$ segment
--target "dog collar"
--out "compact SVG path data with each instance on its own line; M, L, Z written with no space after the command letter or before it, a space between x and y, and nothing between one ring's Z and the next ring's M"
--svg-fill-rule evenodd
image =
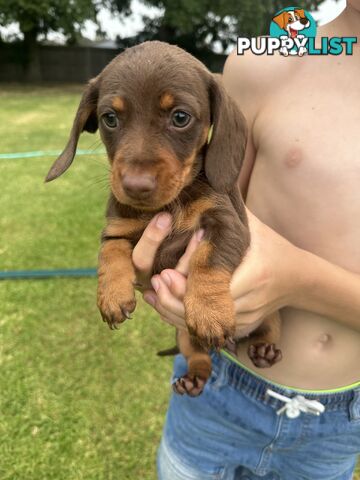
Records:
M208 132L207 140L207 144L210 144L212 138L213 132L213 130L214 124L211 124L211 125Z

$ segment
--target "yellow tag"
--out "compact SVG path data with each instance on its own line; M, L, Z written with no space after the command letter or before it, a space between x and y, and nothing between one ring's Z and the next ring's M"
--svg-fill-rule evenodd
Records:
M211 125L208 132L207 140L207 144L210 144L211 138L212 140L213 130L214 124L211 124Z

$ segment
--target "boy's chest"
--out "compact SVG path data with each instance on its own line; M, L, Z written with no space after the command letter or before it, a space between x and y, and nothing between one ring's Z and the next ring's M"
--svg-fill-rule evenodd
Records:
M336 64L333 58L331 63L322 62L314 66L314 62L308 62L297 75L293 75L268 97L255 122L253 133L257 154L248 194L249 205L267 223L299 246L352 269L360 269L360 256L358 250L360 235L360 134L360 65L353 60L346 66Z
M333 59L316 63L310 61L302 67L298 74L293 73L288 82L283 82L266 101L256 120L254 130L254 140L260 157L265 156L267 161L279 176L283 176L288 180L314 182L324 180L334 185L342 181L359 183L360 175L360 57L355 59L343 59L337 62Z

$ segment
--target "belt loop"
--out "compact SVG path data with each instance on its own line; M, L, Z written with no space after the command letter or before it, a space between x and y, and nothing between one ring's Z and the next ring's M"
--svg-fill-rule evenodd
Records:
M227 371L229 364L227 358L219 353L216 352L214 355L217 355L218 366L219 364L217 375L214 382L211 386L215 389L218 390L224 386L228 383L227 378Z
M349 405L349 413L350 421L355 422L360 422L360 387L359 387L354 390L354 393L353 398L351 401Z

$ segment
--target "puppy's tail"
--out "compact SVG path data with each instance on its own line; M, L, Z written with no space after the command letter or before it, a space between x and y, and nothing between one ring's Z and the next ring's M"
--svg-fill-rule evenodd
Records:
M157 353L158 356L170 356L175 355L179 353L180 353L180 351L177 345L176 345L172 347L171 348L159 351Z

